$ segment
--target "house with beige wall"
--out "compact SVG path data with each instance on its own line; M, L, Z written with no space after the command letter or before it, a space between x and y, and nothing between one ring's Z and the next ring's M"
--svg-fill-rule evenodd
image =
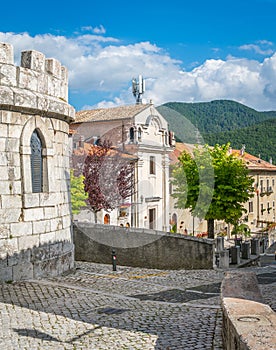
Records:
M246 211L240 221L242 223L248 225L252 233L260 232L275 223L276 180L276 166L269 162L265 161L246 152L243 150L229 150L234 153L235 153L237 157L241 157L244 161L249 171L249 175L254 178L254 186L255 190L254 195L248 202L243 205ZM195 235L203 233L207 231L207 225L206 221L192 216L188 209L179 209L175 207L176 201L172 196L170 199L170 222L172 227L176 223L177 232L183 233L187 232ZM170 155L171 164L178 162L178 158L183 151L193 153L195 145L182 143L176 143L174 151ZM227 224L221 221L215 221L215 232L218 233L222 231L226 228ZM174 189L171 188L171 194Z
M250 174L254 179L254 186L255 190L254 195L245 206L247 212L242 219L250 228L254 232L266 227L275 222L275 212L276 190L276 166L259 158L246 153L242 156L249 170Z

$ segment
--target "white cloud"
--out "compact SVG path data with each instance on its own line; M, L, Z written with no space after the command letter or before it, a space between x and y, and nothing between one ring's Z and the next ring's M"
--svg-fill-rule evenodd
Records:
M276 54L272 54L262 62L246 59L240 59L230 56L226 60L211 59L189 71L184 70L180 61L174 59L161 48L149 42L141 42L133 44L124 44L116 38L104 36L102 27L98 34L79 34L74 37L56 36L48 34L31 36L27 33L0 33L0 41L13 43L17 65L21 51L33 49L43 52L48 57L54 57L60 60L69 70L69 83L70 89L76 101L78 96L98 96L83 103L78 109L91 106L96 107L111 106L134 103L130 87L132 78L142 74L146 80L146 92L143 97L149 101L151 98L156 105L171 101L208 101L216 99L234 99L259 110L276 109ZM271 50L272 43L268 42L259 43L259 45L268 46ZM93 28L86 28L87 31L93 32Z
M273 43L270 41L264 40L260 40L255 43L250 44L246 44L239 47L240 50L247 51L252 51L256 53L257 54L263 55L265 56L273 54L273 51L271 47L273 46Z
M86 32L93 33L98 35L101 34L105 34L106 32L106 30L103 25L100 25L95 27L89 26L83 26L80 28L80 32L78 31L75 32L76 35L79 35L81 31L82 32Z
M273 42L266 40L260 40L256 42L262 45L264 45L273 46Z
M242 50L246 50L250 51L251 50L258 54L265 55L269 55L273 53L273 50L271 49L262 49L259 45L253 44L246 44L248 45L243 45L239 47Z
M104 34L106 33L106 29L101 25L99 27L95 27L93 28L93 32L96 34Z

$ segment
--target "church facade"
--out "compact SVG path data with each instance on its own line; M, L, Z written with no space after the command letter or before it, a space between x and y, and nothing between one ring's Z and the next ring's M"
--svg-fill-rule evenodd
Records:
M98 139L111 141L113 146L125 153L135 156L137 160L135 163L135 194L126 202L111 213L104 212L100 220L104 224L104 217L110 216L109 224L153 229L158 230L165 231L169 230L169 155L173 148L174 139L173 134L168 131L168 124L164 117L157 110L153 104L137 104L133 105L111 108L76 112L76 121L69 126L73 129L73 149L79 147L82 143L96 143Z

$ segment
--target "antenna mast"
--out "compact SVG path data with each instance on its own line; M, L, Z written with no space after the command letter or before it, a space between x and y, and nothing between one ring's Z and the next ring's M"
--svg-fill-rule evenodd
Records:
M141 97L142 95L145 91L145 81L142 76L143 75L139 75L138 79L134 78L132 80L132 92L136 100L136 104L140 104L142 103L142 99Z

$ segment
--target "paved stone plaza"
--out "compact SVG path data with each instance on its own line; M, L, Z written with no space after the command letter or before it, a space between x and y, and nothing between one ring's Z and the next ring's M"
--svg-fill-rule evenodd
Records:
M220 307L219 288L224 272L215 270L169 271L151 270L118 266L116 272L112 272L112 266L88 263L76 263L76 272L62 277L1 284L0 295L0 350L23 349L72 349L118 350L151 349L168 350L177 349L181 350L198 349L223 349L221 335L222 316ZM275 309L276 273L275 265L268 264L264 267L250 268L257 272L266 301Z

